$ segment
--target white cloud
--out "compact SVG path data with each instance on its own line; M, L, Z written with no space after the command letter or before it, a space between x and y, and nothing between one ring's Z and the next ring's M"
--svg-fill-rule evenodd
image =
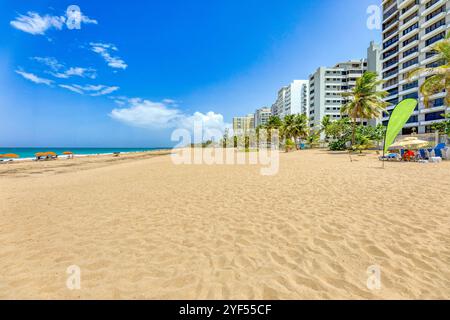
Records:
M41 78L31 73L23 72L25 71L16 70L15 72L20 75L24 78L37 84L44 84L50 86L53 82L52 80Z
M59 87L64 88L73 92L83 95L84 93L83 91L73 86L69 85L59 85Z
M197 112L191 115L186 115L180 110L169 105L170 103L159 102L154 102L138 98L131 99L127 99L123 97L119 97L114 101L123 108L112 109L110 116L116 120L131 126L148 129L181 128L192 132L194 128L194 123L202 123L205 135L217 130L223 133L230 125L224 122L224 117L220 114L209 112L205 114Z
M120 89L120 88L116 86L96 85L87 85L83 86L81 85L74 84L70 85L59 85L60 87L82 95L86 94L91 96L94 97L100 96L107 95Z
M112 44L100 43L90 43L91 49L94 52L100 55L107 63L111 68L117 69L121 69L125 70L128 66L121 58L116 56L112 56L111 52L114 51L118 51L117 47L116 46Z
M16 19L10 22L10 25L15 28L24 32L34 35L45 35L46 32L51 29L62 30L67 20L67 12L65 16L56 16L46 15L42 16L38 13L29 11L26 15L20 14ZM97 21L86 16L80 11L76 13L71 19L74 17L81 23L88 24L98 24Z
M35 12L28 12L27 15L20 15L14 20L9 23L15 28L24 32L29 33L33 35L44 35L47 30L53 28L59 30L61 30L65 22L65 17L52 16L48 15L42 16Z
M63 64L58 62L55 58L51 57L33 57L31 59L47 66L51 69L45 73L48 73L57 78L63 79L67 79L73 76L78 76L78 77L94 79L97 77L96 69L92 68L73 67L67 68Z

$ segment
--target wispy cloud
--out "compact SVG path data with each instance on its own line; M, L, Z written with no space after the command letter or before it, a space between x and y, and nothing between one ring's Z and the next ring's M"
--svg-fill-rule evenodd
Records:
M130 126L149 129L180 128L186 129L192 131L194 127L194 123L202 123L205 132L212 130L216 130L223 132L231 125L224 122L224 117L220 114L210 112L206 113L196 112L190 115L184 113L179 109L171 105L172 100L168 99L162 102L153 102L148 100L137 98L130 99L123 97L119 97L114 100L121 107L112 110L109 116L114 119Z
M52 85L53 81L48 79L42 78L34 74L25 72L20 70L16 70L15 72L20 75L24 78L34 83L39 84L44 84L49 86Z
M94 97L107 95L112 93L120 89L120 88L116 86L96 85L86 85L82 86L82 85L73 84L71 85L59 85L59 87L64 88L73 92L83 95L88 95Z
M112 52L117 51L118 51L118 49L115 45L111 44L101 43L90 43L91 49L94 52L100 55L107 63L111 68L120 69L121 69L125 70L128 66L125 62L124 60L119 57L115 56L112 56Z
M44 35L47 30L53 28L58 30L62 29L65 22L65 17L52 16L48 15L42 16L35 12L28 12L27 15L20 15L14 20L10 22L11 26L17 29L30 34L35 35Z
M67 20L67 16L63 16L41 15L35 12L30 11L25 15L20 14L12 21L10 21L10 25L14 28L33 35L45 35L47 31L53 29L58 30L62 30ZM80 23L89 24L98 24L97 21L86 16L81 12L77 13Z
M67 79L74 76L85 78L96 79L97 75L96 69L92 68L72 67L67 68L64 64L58 62L55 58L51 57L33 57L31 59L45 65L51 69L46 71L46 73L50 74L57 78L63 79Z

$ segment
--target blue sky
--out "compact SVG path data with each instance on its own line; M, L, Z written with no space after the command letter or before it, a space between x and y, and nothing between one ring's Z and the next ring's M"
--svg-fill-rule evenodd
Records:
M331 65L343 60L364 58L370 40L380 41L380 32L366 28L367 7L378 2L373 0L280 0L276 1L248 0L226 0L217 1L195 0L103 1L99 0L45 1L40 0L12 1L1 0L0 8L0 147L58 146L63 147L156 147L173 145L169 138L174 128L189 126L193 120L201 120L213 127L223 127L236 115L243 115L273 103L279 88L294 79L306 79L317 67ZM80 8L81 30L72 30L67 27L67 7L74 4Z

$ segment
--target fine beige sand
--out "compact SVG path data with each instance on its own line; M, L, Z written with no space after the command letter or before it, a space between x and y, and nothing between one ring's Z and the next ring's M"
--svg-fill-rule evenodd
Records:
M174 165L168 155L155 154L131 155L115 158L108 156L37 163L32 162L0 164L0 299L53 299L258 299L450 299L450 164L387 163L384 170L375 155L355 156L351 163L347 154L331 153L323 150L280 153L280 172L274 176L261 176L259 166L241 165ZM70 290L66 287L67 269L71 264L81 267L81 290ZM367 289L367 268L378 264L381 269L381 290Z

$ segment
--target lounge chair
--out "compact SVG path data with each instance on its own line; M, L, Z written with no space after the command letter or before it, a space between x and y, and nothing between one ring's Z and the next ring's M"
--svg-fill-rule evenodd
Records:
M445 143L441 143L439 144L434 148L435 156L437 157L441 157L441 158L443 157L442 152L442 150L446 147Z
M428 158L426 152L426 150L422 149L420 149L418 153L419 154L421 159L424 160Z

